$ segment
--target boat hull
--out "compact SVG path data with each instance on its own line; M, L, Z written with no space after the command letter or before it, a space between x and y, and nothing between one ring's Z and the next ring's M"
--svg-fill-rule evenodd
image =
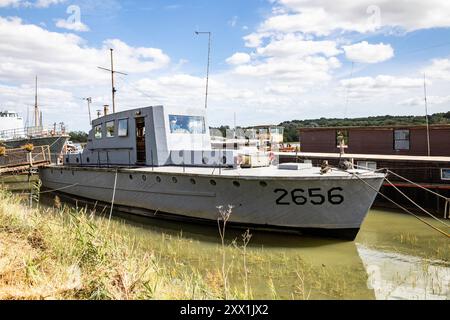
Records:
M218 222L220 205L226 209L229 205L234 206L228 223L238 226L254 228L303 231L324 236L336 237L351 240L355 238L384 180L384 176L378 175L362 178L350 177L339 179L330 179L326 177L302 178L250 177L176 173L152 172L147 170L111 169L72 167L49 167L41 170L40 175L44 188L58 190L67 194L109 204L114 200L114 208L135 214L163 217L181 218L206 222ZM117 190L114 195L114 184Z

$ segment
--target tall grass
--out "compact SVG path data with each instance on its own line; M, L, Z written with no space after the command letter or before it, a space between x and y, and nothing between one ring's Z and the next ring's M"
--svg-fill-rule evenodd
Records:
M207 244L179 235L167 234L163 232L137 232L139 228L133 227L119 221L103 219L90 210L65 206L59 198L55 199L54 208L31 208L25 203L21 203L18 197L0 190L0 299L295 299L352 298L373 296L363 284L367 281L367 275L361 266L359 270L351 267L334 270L327 267L318 267L306 262L298 255L288 257L284 254L267 251L258 246L250 247L252 236L248 230L241 238L233 239L225 234L228 221L232 208L225 209L223 218L219 219L220 243Z
M0 299L186 299L206 299L217 298L206 286L201 276L197 273L163 265L159 256L152 251L142 250L134 237L122 233L115 227L108 228L108 223L104 220L95 218L94 212L89 212L85 209L77 210L63 206L58 209L37 210L18 204L19 199L1 190L0 195Z

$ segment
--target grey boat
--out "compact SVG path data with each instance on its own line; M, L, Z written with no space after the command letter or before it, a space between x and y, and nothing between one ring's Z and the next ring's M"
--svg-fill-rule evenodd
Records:
M240 154L238 150L213 150L204 110L186 109L182 111L159 106L154 106L121 112L104 116L93 121L87 146L82 153L64 155L64 165L47 167L39 171L44 188L58 191L78 198L114 205L115 209L137 215L215 223L219 217L218 207L233 208L229 221L231 225L253 228L291 231L354 240L383 182L386 175L362 170L332 170L323 175L320 169L307 163L272 165L267 154Z

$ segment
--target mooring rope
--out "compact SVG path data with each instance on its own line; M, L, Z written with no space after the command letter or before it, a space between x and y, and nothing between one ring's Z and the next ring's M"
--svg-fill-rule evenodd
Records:
M447 198L445 204L444 219L450 219L450 198Z
M444 222L439 219L422 207L417 203L409 197L391 182L389 179L385 178L386 181L396 190L403 196L416 206L422 211L429 216L445 226L450 228L450 225Z
M450 238L450 234L434 226L425 220L411 212L411 211L402 206L387 196L382 193L371 185L366 181L358 176L358 175L354 173L341 170L339 168L335 168L341 171L346 172L352 175L361 181L368 186L378 194L407 213L411 215L436 231L440 233L448 238Z
M450 199L442 195L427 188L404 177L388 169L387 172L394 175L399 178L418 187L439 197L447 201Z
M110 210L109 221L111 221L114 205L116 192L117 183L118 173L118 169L116 169L115 176L114 186L112 199L111 206Z

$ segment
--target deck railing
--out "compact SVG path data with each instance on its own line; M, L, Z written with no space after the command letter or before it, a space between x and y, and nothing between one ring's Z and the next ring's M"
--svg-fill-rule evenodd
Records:
M0 169L9 168L28 166L38 166L52 163L51 162L51 154L49 146L39 146L34 148L31 152L24 149L6 149L4 155L0 156Z
M55 125L48 127L40 127L42 126L34 127L29 127L13 129L0 131L0 140L19 139L23 138L42 137L60 135L66 135L67 129L63 123L58 124L60 125Z

